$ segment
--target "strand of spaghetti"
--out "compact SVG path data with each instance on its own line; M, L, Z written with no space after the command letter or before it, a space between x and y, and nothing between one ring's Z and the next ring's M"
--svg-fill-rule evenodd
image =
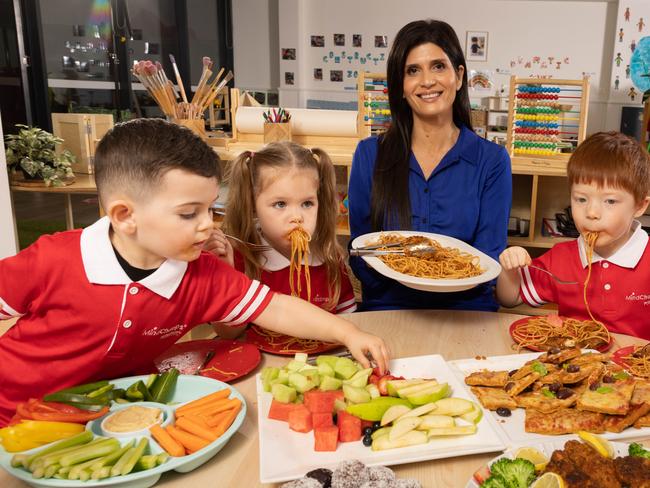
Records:
M212 367L201 369L202 374L204 372L213 371L223 375L233 375L235 376L239 373L234 372L230 372L221 370L220 369L213 366Z
M583 297L585 306L588 313L591 319L595 322L604 327L605 327L603 323L597 320L593 315L590 309L587 297L587 292L592 270L592 261L595 244L598 238L598 232L586 232L584 236L585 243L587 248L586 251L588 263L588 269L587 276L584 283L583 292ZM609 331L608 334L609 337Z
M302 287L301 278L301 272L304 265L305 278L307 289L307 300L309 301L311 297L311 287L309 265L309 243L312 237L303 229L299 227L294 229L289 233L288 237L291 243L290 268L290 287L292 296L301 296Z
M278 348L282 352L309 352L317 350L327 343L311 339L306 339L298 338L274 332L258 327L253 327L258 334L266 339L268 345ZM298 346L293 350L292 346Z
M635 346L633 352L626 356L621 357L628 371L633 375L641 378L650 379L650 343L643 346Z
M535 317L515 328L512 332L513 338L517 344L517 350L532 346L536 348L559 346L564 345L556 341L572 340L578 347L598 347L610 343L610 336L607 328L597 322L588 320L584 321L570 318L564 319L561 326L552 323L545 317Z

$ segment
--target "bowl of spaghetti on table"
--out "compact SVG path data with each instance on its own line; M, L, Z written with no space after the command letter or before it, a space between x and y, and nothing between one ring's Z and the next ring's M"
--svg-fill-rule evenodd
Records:
M424 244L435 248L434 253L409 253L407 248L403 254L377 256L362 256L368 265L383 275L411 288L431 292L454 292L466 290L495 279L502 269L498 262L486 254L458 239L444 235L415 231L391 231L370 233L357 237L352 243L352 248L359 248L373 245L399 243L399 246L389 248L393 250L416 244Z
M524 348L534 351L547 351L554 348L560 349L578 347L585 349L594 349L605 353L612 345L613 341L606 327L602 323L589 320L581 320L553 315L546 316L533 316L520 319L510 325L509 332L515 343L517 351Z

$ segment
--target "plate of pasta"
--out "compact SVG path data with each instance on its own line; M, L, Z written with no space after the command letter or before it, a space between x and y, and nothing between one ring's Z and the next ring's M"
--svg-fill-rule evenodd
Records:
M389 249L407 248L403 254L381 255L377 256L373 255L363 256L364 260L375 270L385 276L413 289L434 292L456 292L470 289L478 285L495 279L501 271L501 265L491 257L461 240L444 235L417 231L392 231L365 234L354 239L352 243L353 249L384 244L398 244ZM434 248L436 252L418 253L410 253L407 247L414 244L423 244Z
M613 345L613 340L606 327L597 321L573 319L552 314L545 316L533 316L520 319L510 325L509 332L519 350L525 348L536 352L547 351L553 348L578 347L597 350L601 352L607 351Z
M650 343L643 346L639 345L627 346L619 349L612 354L612 361L627 369L631 373L638 378L650 379Z
M262 351L274 354L283 355L293 355L297 353L317 354L337 348L343 347L341 344L329 343L317 340L297 338L267 330L256 325L253 325L246 330L245 340L249 343L254 345Z

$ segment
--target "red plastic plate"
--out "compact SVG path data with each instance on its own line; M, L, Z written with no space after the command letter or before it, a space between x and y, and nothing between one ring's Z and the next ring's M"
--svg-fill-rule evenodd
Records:
M182 374L194 374L198 371L199 375L227 382L236 379L254 370L261 360L261 356L257 347L240 341L220 339L190 341L176 344L155 360L154 362L159 371L164 371L175 366ZM209 353L213 353L211 359L204 365Z
M523 318L512 323L509 328L509 332L515 343L519 343L515 338L513 332L519 327L523 325L528 323L528 321L535 319L538 317L533 316L529 317ZM597 350L601 352L604 352L611 348L613 342L610 337L610 342L599 347ZM527 346L526 349L538 352L542 352L545 350L531 346ZM560 317L564 320L565 317Z
M324 342L316 340L303 340L302 346L295 343L291 344L290 341L293 337L285 335L271 338L264 334L263 329L253 325L247 329L245 339L249 343L254 345L264 352L281 355L293 355L297 353L317 354L341 347L343 345Z

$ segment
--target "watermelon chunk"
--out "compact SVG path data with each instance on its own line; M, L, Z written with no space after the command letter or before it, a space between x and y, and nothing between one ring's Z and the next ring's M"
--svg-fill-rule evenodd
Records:
M326 427L333 425L332 413L313 413L312 418L313 428L316 429L320 427Z
M313 427L312 420L312 415L309 411L304 405L300 404L290 411L288 417L289 428L297 432L307 433L311 431Z
M289 403L285 403L279 402L273 399L269 410L268 417L270 419L278 420L288 422L289 418L289 413L296 408L299 404Z
M311 390L304 393L304 404L311 413L331 413L334 408L335 395L329 391Z
M322 427L314 431L314 451L335 451L337 447L338 439L338 428L333 425L328 427Z
M360 440L362 436L361 419L342 410L337 413L337 420L339 431L339 442L352 442Z

